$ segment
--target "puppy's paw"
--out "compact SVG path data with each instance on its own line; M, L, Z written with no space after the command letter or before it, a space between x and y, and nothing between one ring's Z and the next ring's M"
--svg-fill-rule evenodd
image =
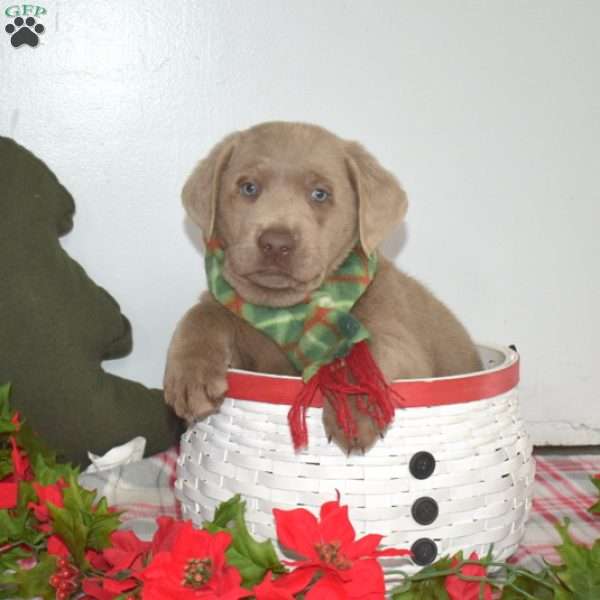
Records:
M204 418L217 411L227 391L227 371L225 361L213 361L200 358L193 360L189 358L183 360L172 359L168 362L164 382L164 391L166 403L171 406L177 415L189 423L195 420Z
M349 402L350 411L356 425L356 434L349 440L341 426L339 425L336 413L330 402L326 401L323 408L323 423L328 437L330 441L334 441L339 447L349 455L354 452L364 453L374 445L376 441L383 437L384 432L378 428L376 424L371 417L362 412L357 408L355 400L351 398Z

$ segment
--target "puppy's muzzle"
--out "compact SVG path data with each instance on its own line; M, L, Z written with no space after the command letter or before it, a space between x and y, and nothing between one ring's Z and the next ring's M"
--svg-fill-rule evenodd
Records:
M265 229L257 239L257 244L264 260L280 265L284 265L289 262L296 248L296 243L292 234L288 229L273 229Z

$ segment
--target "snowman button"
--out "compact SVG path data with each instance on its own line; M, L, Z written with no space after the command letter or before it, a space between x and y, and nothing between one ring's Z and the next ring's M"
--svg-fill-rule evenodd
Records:
M413 455L409 463L409 472L417 479L422 480L426 479L432 475L435 469L436 463L434 456L430 453L426 451L420 451Z
M439 512L439 508L437 503L433 498L427 497L421 497L416 500L413 505L411 511L414 520L421 525L429 525L437 519Z
M425 566L433 563L437 555L437 547L434 541L428 538L421 538L414 542L411 547L411 551L413 556L413 561L420 566Z

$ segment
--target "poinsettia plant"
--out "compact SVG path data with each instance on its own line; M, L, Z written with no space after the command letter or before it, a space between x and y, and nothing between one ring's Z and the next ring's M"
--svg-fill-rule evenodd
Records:
M245 503L238 495L216 507L213 519L196 528L191 522L165 517L158 518L156 532L150 541L141 540L134 532L120 529L120 514L78 483L78 469L57 461L56 455L38 440L19 414L9 408L9 385L0 386L0 598L18 598L122 600L144 599L153 600L235 600L243 598L262 600L382 600L386 595L382 557L403 557L410 562L409 550L381 547L382 536L371 534L357 539L347 509L338 497L322 505L318 516L305 509L273 510L278 545L294 559L280 560L271 541L257 542L249 532L244 519ZM411 576L401 571L395 571L401 582L387 594L394 600L489 600L500 597L506 600L598 600L600 596L600 539L591 549L572 541L566 525L558 526L563 543L557 549L564 562L535 573L493 560L491 553L485 557L457 555L443 558ZM600 492L600 478L593 479ZM600 502L590 509L598 513Z

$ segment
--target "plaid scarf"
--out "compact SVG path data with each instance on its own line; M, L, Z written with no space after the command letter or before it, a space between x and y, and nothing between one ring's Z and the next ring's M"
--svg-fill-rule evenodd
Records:
M294 445L297 449L307 445L305 414L318 390L325 394L334 407L339 424L350 439L356 435L356 426L348 405L348 395L366 394L371 402L357 402L357 407L375 420L380 428L384 428L392 419L394 410L389 394L389 389L371 355L366 341L369 337L368 330L349 312L371 283L377 268L377 254L367 257L359 246L354 249L339 268L302 302L293 306L280 308L252 304L245 301L223 277L224 252L219 240L211 239L206 247L205 264L209 290L217 301L277 343L303 377L305 387L288 414Z

